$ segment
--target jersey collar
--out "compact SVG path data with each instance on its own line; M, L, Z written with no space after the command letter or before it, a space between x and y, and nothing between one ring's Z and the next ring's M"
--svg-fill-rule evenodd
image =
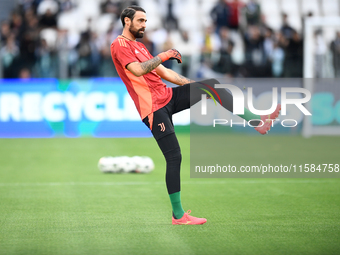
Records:
M135 42L137 40L132 40L122 35L117 36L120 37L129 41Z

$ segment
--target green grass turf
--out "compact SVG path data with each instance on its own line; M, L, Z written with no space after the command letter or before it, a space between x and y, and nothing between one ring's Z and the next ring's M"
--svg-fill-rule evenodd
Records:
M181 134L179 138L182 148L183 159L182 170L182 198L185 211L190 208L194 216L205 217L209 220L204 226L171 226L171 208L164 181L164 159L153 138L135 139L96 139L92 138L70 139L0 139L0 254L187 254L340 254L340 179L190 179L189 166L189 134ZM340 137L316 137L306 140L300 137L276 136L265 137L233 135L228 142L237 146L227 152L230 157L239 157L236 150L242 150L245 142L258 143L268 148L268 153L274 155L281 144L279 150L290 152L287 164L301 156L310 159L324 157L325 160L340 161L339 152ZM101 174L96 165L99 158L106 155L146 155L154 158L156 169L148 175L137 174ZM246 151L247 162L258 163L257 154ZM328 152L321 157L319 151Z

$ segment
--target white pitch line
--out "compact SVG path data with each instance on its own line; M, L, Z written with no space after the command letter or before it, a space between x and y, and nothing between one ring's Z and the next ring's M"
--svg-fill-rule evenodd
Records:
M165 185L165 182L64 182L66 183L58 182L53 182L49 183L0 183L0 187L14 187L18 186L22 187L27 186L127 186L150 185ZM182 184L187 185L197 184L202 185L230 184L274 184L297 183L333 183L337 182L332 179L312 180L285 180L287 181L273 180L267 181L262 179L260 180L238 180L235 179L227 181L183 181Z

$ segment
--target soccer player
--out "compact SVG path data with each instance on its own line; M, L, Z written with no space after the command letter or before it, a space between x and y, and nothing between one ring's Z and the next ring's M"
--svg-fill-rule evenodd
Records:
M172 224L177 225L195 225L204 224L207 220L203 218L199 218L189 215L191 211L185 212L182 207L180 189L180 176L181 154L180 147L174 131L174 127L172 121L172 115L188 108L201 100L202 83L211 94L214 90L214 84L220 83L214 79L205 80L201 82L196 82L180 75L172 70L164 67L161 63L170 59L174 59L181 63L181 55L177 50L173 49L160 53L154 58L142 43L136 41L136 38L142 38L146 27L147 18L145 10L137 6L132 6L123 10L121 17L121 21L123 25L123 33L115 39L111 45L111 55L116 68L119 75L126 86L129 93L134 102L142 120L151 131L158 144L166 160L166 184L172 207ZM255 129L262 134L266 134L272 125L270 119L274 119L278 116L280 109L280 104L273 114L266 116L260 116L252 114L248 109L245 109L245 114L240 116L248 121L252 120L251 124L256 127ZM233 96L224 89L216 89L221 100L221 105L229 111L233 112ZM169 88L162 82L161 78L180 86L179 87ZM192 95L190 100L190 91Z

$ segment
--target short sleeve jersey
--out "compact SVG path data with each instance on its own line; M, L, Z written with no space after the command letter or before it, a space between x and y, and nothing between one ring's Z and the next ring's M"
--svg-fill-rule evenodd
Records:
M155 70L139 77L132 74L126 67L129 64L133 62L143 62L153 58L153 57L142 43L135 41L129 40L121 36L118 36L111 45L111 56L120 77L126 86L129 94L133 100L142 120L150 114L165 106L171 99L172 95L172 88L167 88L165 84L157 74Z

